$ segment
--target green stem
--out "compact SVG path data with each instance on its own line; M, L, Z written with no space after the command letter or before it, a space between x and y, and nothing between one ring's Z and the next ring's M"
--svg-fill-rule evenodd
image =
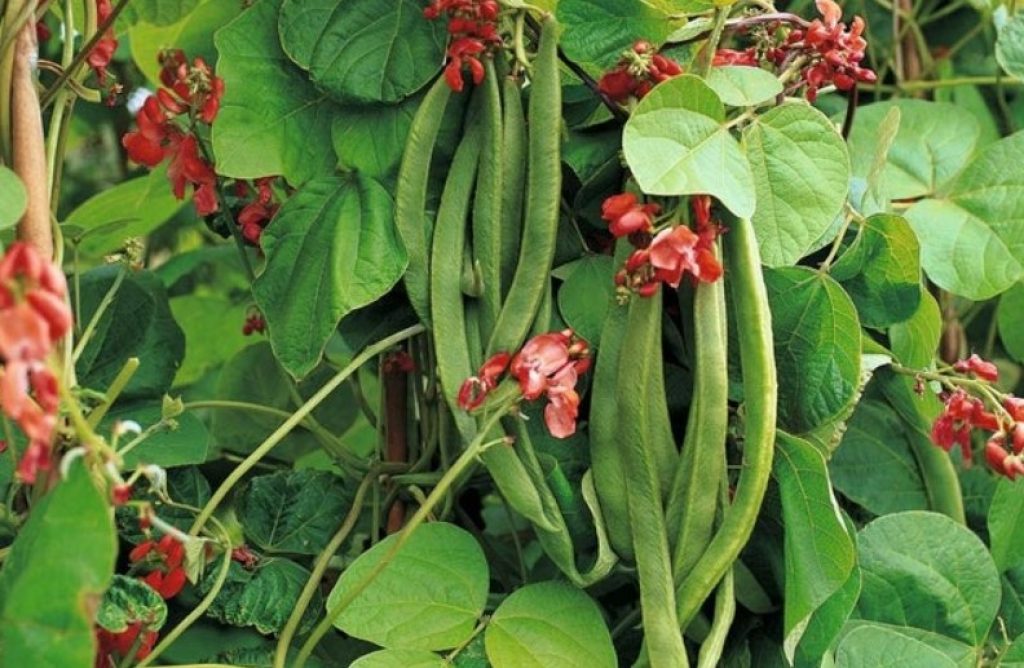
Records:
M90 340L103 316L112 303L128 272L127 267L122 267L120 271L115 278L110 288L104 296L97 309L79 340L75 346L72 355L72 360L76 363Z
M719 46L730 11L728 6L716 10L714 23L711 34L705 48L705 58L699 73L701 77L706 77L712 66L715 54Z
M444 476L396 537L389 550L362 579L355 583L321 621L312 632L298 653L293 668L301 668L323 636L331 629L335 621L369 586L376 578L393 560L415 531L442 500L464 471L471 466L485 449L492 444L485 441L487 436L505 414L510 405L503 410L495 411L474 439L447 471Z
M136 356L126 360L122 368L107 389L104 402L91 411L88 417L87 422L92 429L96 428L119 397L140 366L140 360Z
M297 426L342 383L368 361L396 344L424 331L423 325L416 325L400 331L368 347L353 359L351 363L334 376L300 407L238 466L228 476L217 489L199 514L190 530L190 535L197 535L206 522L236 484L265 456Z
M287 652L304 614L313 598L332 557L340 548L351 532L359 518L364 505L366 493L376 478L376 471L371 471L364 478L357 490L351 506L341 525L319 556L310 576L305 585L286 624L281 633L276 649L273 668L286 668Z

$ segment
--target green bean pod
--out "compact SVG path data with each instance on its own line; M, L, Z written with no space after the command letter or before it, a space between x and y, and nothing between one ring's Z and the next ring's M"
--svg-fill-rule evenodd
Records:
M501 306L501 261L503 226L503 149L502 110L499 80L493 60L488 60L486 64L486 76L482 86L482 95L480 109L482 123L481 134L482 141L480 162L473 205L472 225L474 257L480 268L483 287L480 334L488 341Z
M695 378L687 429L666 508L667 522L673 542L673 569L678 583L690 571L711 540L720 496L715 493L726 472L725 444L728 426L728 387L726 309L724 280L709 283L698 283L693 300L694 364Z
M487 348L488 355L501 351L515 351L525 339L542 300L554 258L557 236L561 191L560 145L561 141L561 89L557 52L558 22L549 15L542 24L538 54L533 64L533 74L529 107L528 174L526 189L525 218L518 262L508 294L497 320Z
M463 252L466 242L466 225L480 153L479 125L471 107L467 130L456 151L442 195L438 211L433 238L430 278L430 312L432 321L438 372L442 393L452 412L463 439L472 439L476 432L474 419L458 406L457 395L462 382L474 374L467 337L467 329L462 286Z
M516 77L509 76L504 79L502 92L503 112L502 124L503 132L503 152L501 245L499 258L500 268L500 292L502 299L506 298L515 271L522 231L523 194L525 185L527 154L527 131L520 86L522 82Z
M431 319L429 293L430 287L429 272L431 224L426 212L427 193L431 161L451 92L444 78L439 76L424 98L413 120L399 172L395 203L395 220L409 259L409 264L404 277L404 283L411 303L421 321L429 325Z
M773 461L778 392L770 314L757 243L750 220L736 220L724 241L735 314L738 324L738 341L743 377L745 416L743 428L743 462L732 503L725 510L721 524L705 552L684 578L677 591L678 618L683 627L691 620L736 559L751 535L769 480Z
M661 299L657 296L649 299L637 298L630 305L624 340L629 342L629 349L620 354L618 374L618 437L624 463L629 523L639 579L642 616L645 637L646 657L652 667L680 668L689 665L677 616L671 558L663 508L658 462L653 448L659 432L652 422L658 419L656 406L652 406L650 389L661 364ZM663 388L659 388L664 402Z

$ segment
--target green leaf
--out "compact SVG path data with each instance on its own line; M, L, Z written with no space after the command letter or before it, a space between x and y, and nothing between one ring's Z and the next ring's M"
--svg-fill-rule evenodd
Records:
M840 668L957 668L957 664L943 653L918 640L891 627L878 625L865 625L859 627L844 637L837 649L836 658L836 666Z
M1016 283L1001 296L997 309L997 321L1000 338L1009 355L1019 362L1024 362L1024 283Z
M99 319L92 336L86 344L76 364L78 379L81 386L104 391L130 357L139 357L141 365L121 395L122 399L161 397L170 387L184 354L184 338L170 311L164 287L151 272L128 273L111 302ZM80 279L80 297L72 296L72 303L82 305L76 320L84 327L91 322L101 302L113 286L118 272L129 271L121 266L107 265L85 272Z
M1018 14L1012 15L999 29L995 47L995 53L996 59L1005 71L1012 76L1019 78L1024 78L1024 15Z
M285 0L280 17L280 31L283 48L298 65L308 70L314 83L339 102L398 102L426 85L437 72L443 60L447 34L444 20L426 20L423 14L424 5L417 0L397 0L382 5L376 0L353 0L309 3L305 0Z
M298 471L283 471L253 478L241 494L238 503L238 514L247 538L264 550L271 552L285 552L297 554L316 555L324 549L347 511L351 501L351 495L339 478L325 471L302 470Z
M1004 478L999 480L988 512L987 523L990 540L992 558L1000 572L1024 564L1024 487Z
M659 107L645 99L639 104L626 123L623 136L623 150L628 164L642 190L648 194L663 195L709 194L719 199L736 216L745 218L753 215L755 207L754 192L755 181L746 157L726 126L710 117L681 106Z
M844 141L827 118L821 112L804 104L790 103L775 108L759 117L744 130L743 141L753 174L757 205L752 221L761 249L762 261L769 266L791 265L812 250L815 243L830 227L843 208L846 198L850 176L848 155Z
M449 523L429 523L417 528L394 558L334 621L335 627L350 635L389 648L437 650L453 647L469 639L486 602L488 589L488 566L482 550L471 534ZM392 535L365 552L346 569L328 598L328 611L372 570L391 549L398 535Z
M922 290L919 304L913 315L906 321L891 326L889 330L890 348L897 359L907 366L922 369L928 367L932 362L937 352L942 332L942 317L937 301L929 292Z
M141 622L143 630L156 631L163 626L167 616L167 606L164 600L153 588L136 578L115 574L110 586L105 593L96 616L97 625L109 631L117 633L126 630L129 625Z
M776 361L779 377L787 380L779 386L779 426L796 434L807 432L827 422L840 413L857 391L861 370L861 332L855 307L841 287L830 277L802 267L765 270L765 277L771 309Z
M613 259L609 256L588 256L572 263L570 272L558 292L558 308L567 325L593 346L598 346L607 310L614 304L615 288L613 277L616 270Z
M799 668L821 666L822 659L833 646L854 608L861 591L862 577L859 567L855 564L846 582L823 603L812 615L800 640L793 664ZM852 522L847 525L855 531Z
M882 123L893 107L900 109L899 128L888 152L881 180L884 184L884 202L894 199L906 199L932 195L937 192L965 166L975 150L979 134L978 124L972 114L951 104L938 103L912 99L903 99L866 105L858 108L849 140L852 174L859 179L867 179L872 170L879 144L879 137L891 131Z
M174 503L197 508L202 508L211 497L211 489L209 483L197 467L189 466L167 470L167 491L170 498ZM186 533L196 517L193 511L173 505L168 505L149 488L141 493L136 492L133 499L151 502L160 518ZM119 533L126 540L133 544L138 544L147 538L140 529L138 511L131 507L121 507L117 508L116 515Z
M338 156L340 169L359 171L368 176L389 182L394 179L403 155L406 140L413 118L421 100L420 96L409 98L398 105L378 105L340 108L334 116L332 128L332 138L335 151Z
M859 202L853 202L864 214L885 213L889 207L887 199L887 184L885 176L888 157L899 130L901 118L901 109L897 106L892 106L888 110L876 130L876 141L872 161L864 179L854 178L851 184L851 190L855 192L860 184L863 183L863 194Z
M219 621L235 626L245 627L252 626L262 634L279 633L294 609L300 593L310 575L309 571L293 561L278 557L261 560L255 569L249 572L236 562L231 563L225 584L214 600L206 614ZM307 631L321 614L322 596L317 592L300 622L299 633ZM208 569L206 576L199 584L200 592L205 595L211 590L217 569Z
M638 40L646 40L659 48L672 32L686 20L670 18L667 12L641 0L559 0L556 12L557 18L563 29L560 45L570 59L598 71L609 68L617 62L622 52L630 48Z
M864 585L857 607L859 616L867 620L911 626L945 635L977 647L983 643L996 614L1000 599L1000 583L997 570L983 543L973 532L943 514L916 511L884 516L861 530L858 539L859 558L864 575Z
M834 487L851 500L877 515L902 511L925 509L929 507L927 492L916 460L907 438L904 425L897 414L886 404L872 400L865 400L857 408L840 445L832 457L830 468Z
M148 175L128 180L94 195L69 214L65 222L82 228L80 248L87 256L98 257L121 248L128 238L147 235L172 218L182 207L184 202L175 198L167 178L166 167L160 167Z
M32 508L0 570L0 654L5 665L39 668L62 668L93 665L95 653L93 614L113 574L116 552L116 537L108 501L96 487L80 459L70 466L69 476Z
M135 0L129 3L120 19L132 23L143 22L158 26L165 26L176 23L195 9L201 0Z
M1024 636L1018 636L1013 642L1002 657L1000 663L1000 668L1024 668Z
M855 548L853 540L846 527L833 494L824 457L810 443L780 432L777 438L773 474L779 486L784 530L785 587L784 606L784 649L791 662L813 613L846 583L855 565Z
M867 327L882 328L908 320L917 310L921 300L921 274L919 258L920 250L917 238L905 219L896 215L880 214L868 218L860 228L857 238L832 269L832 276L842 284L856 306L862 323Z
M717 93L701 78L687 73L667 80L655 86L643 99L638 109L647 112L664 109L684 109L707 116L718 122L725 122L725 108Z
M204 463L207 457L210 435L204 423L193 413L187 412L174 418L174 425L153 433L124 455L124 467L131 470L142 464L154 464L165 468ZM162 415L161 401L154 402L150 401L124 404L119 402L102 421L99 429L101 433L108 433L117 421L132 420L138 423L145 429L160 422ZM123 446L135 436L129 434L121 438L119 445Z
M319 174L329 173L336 161L330 141L333 106L288 58L281 49L276 20L283 0L256 0L250 8L217 32L214 39L218 53L217 73L225 82L225 91L222 106L211 134L219 175L248 179L279 174L295 186Z
M266 268L253 285L253 293L266 318L275 355L292 375L302 377L315 367L329 338L345 315L380 298L390 290L401 277L408 261L393 221L393 202L385 189L375 180L355 174L338 177L322 177L310 182L288 199L262 237L262 246L268 258Z
M709 72L706 79L707 85L714 90L722 101L729 106L740 107L755 106L773 99L783 91L782 83L769 72L758 67L736 66L726 66L722 67L713 67Z
M187 386L201 379L207 372L224 364L235 354L249 343L250 339L243 334L242 327L249 309L245 303L237 303L217 294L192 294L170 299L170 306L172 314L183 330L186 343L184 360L175 379L175 387Z
M217 62L217 53L214 43L214 32L232 20L243 10L242 4L215 0L199 0L196 7L178 20L168 25L160 26L144 23L135 24L128 33L128 40L134 62L154 85L158 85L160 68L158 57L161 50L171 48L180 48L191 58L202 57L210 66ZM128 10L134 4L129 3Z
M0 230L14 226L24 213L27 205L27 195L20 179L13 171L4 166L0 166Z
M943 199L922 200L907 211L906 216L921 242L923 267L933 281L942 288L969 299L986 299L1005 291L1024 276L1024 175L1019 158L1024 148L1024 133L1016 133L986 147L953 181Z
M488 659L495 668L544 668L550 666L559 666L567 668L611 668L618 665L612 641L599 609L592 599L580 590L566 583L548 582L529 585L518 590L502 602L492 617L485 633L485 643Z
M387 649L364 655L351 664L349 668L444 668L451 665L439 656L426 650L408 649Z

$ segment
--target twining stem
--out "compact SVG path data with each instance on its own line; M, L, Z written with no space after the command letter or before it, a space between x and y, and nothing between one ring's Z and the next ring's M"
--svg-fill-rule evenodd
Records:
M294 608L280 635L275 654L273 668L286 668L287 653L292 640L307 609L314 596L334 554L338 551L351 532L359 518L365 503L366 494L377 476L377 471L370 470L358 487L351 506L342 523L319 556L309 577L295 604Z
M140 365L140 360L136 356L127 359L119 372L107 389L103 403L91 411L87 421L90 427L95 429L100 423L137 371Z
M425 331L423 325L416 325L400 331L368 347L332 378L301 406L242 462L228 476L217 489L200 512L189 531L193 536L198 534L220 504L239 481L318 406L342 383L368 361L398 343Z
M394 559L416 530L427 518L448 493L450 489L461 476L494 441L489 442L485 440L498 423L506 414L513 404L509 403L494 412L479 431L477 436L454 462L394 540L388 552L357 582L348 589L343 596L314 629L298 653L293 668L301 668L323 636L331 629L335 621L369 586Z
M110 287L102 299L85 330L75 346L72 355L72 361L77 362L91 338L104 314L111 305L129 270L124 266L116 276Z

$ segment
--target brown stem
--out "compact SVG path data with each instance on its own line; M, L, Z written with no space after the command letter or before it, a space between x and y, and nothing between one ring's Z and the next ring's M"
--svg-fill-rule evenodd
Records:
M385 461L406 463L408 456L408 437L407 428L408 406L408 381L409 369L407 365L403 364L403 360L411 360L404 351L387 357L382 364L382 376L384 405L381 409L385 423ZM386 530L389 535L398 532L405 523L406 509L404 502L398 497L389 509Z
M53 258L54 246L50 215L50 199L44 133L39 100L35 85L34 62L37 57L35 22L28 22L22 29L15 44L11 91L12 167L25 185L28 201L26 211L17 228L17 238L30 244L45 258Z

